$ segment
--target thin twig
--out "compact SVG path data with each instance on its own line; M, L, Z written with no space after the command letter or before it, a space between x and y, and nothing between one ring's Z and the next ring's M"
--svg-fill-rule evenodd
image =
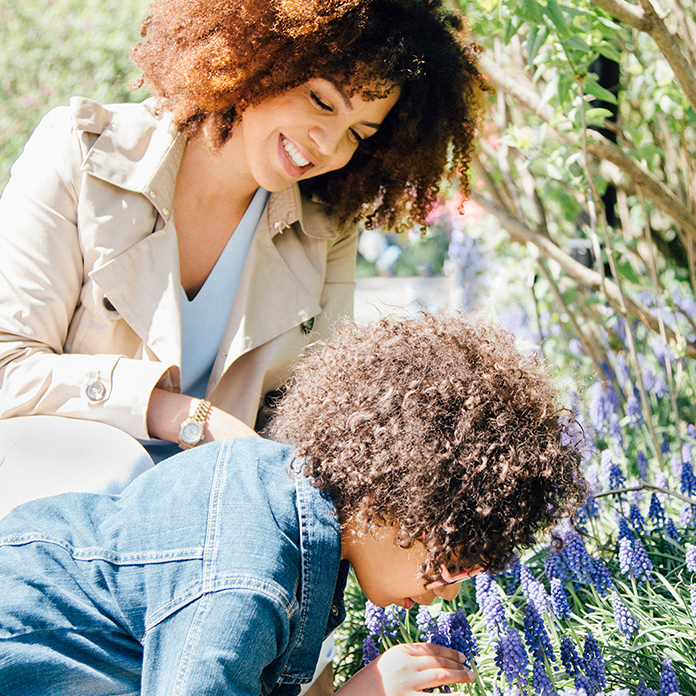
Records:
M616 495L644 490L650 490L666 494L677 498L692 505L696 505L696 500L672 490L651 484L647 483L643 483L632 486L627 486L610 490L610 491L593 494L594 499L612 495Z

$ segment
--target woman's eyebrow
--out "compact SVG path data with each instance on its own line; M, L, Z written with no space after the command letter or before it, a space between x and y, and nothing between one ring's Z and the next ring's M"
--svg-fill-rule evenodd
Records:
M350 112L354 111L352 105L349 99L338 82L331 78L323 78L331 84L342 99L346 108ZM381 123L368 122L364 121L360 124L378 131L381 126Z

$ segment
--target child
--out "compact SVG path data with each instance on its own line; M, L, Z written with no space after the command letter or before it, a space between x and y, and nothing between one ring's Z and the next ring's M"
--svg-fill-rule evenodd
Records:
M3 696L130 694L295 694L312 676L323 638L343 620L342 594L349 563L367 597L377 605L429 603L437 596L453 599L463 578L483 568L501 569L516 546L529 546L535 534L571 510L584 494L576 449L564 438L555 395L537 359L520 357L508 335L469 323L457 314L385 320L367 327L346 324L336 337L304 359L277 413L272 435L294 446L249 437L214 443L185 452L138 478L121 496L66 494L21 505L0 523L0 681ZM407 695L446 684L473 680L458 652L440 646L419 644L393 648L349 680L337 693Z

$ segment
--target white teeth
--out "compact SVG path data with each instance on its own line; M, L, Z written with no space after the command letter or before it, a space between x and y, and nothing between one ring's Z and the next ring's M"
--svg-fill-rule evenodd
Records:
M295 146L283 137L281 139L284 148L292 162L296 167L301 168L306 166L311 163L306 159L303 156Z

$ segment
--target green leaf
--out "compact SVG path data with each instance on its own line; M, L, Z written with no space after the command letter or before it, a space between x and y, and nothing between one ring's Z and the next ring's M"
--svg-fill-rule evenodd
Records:
M536 57L540 48L545 42L549 32L547 26L541 26L537 27L533 27L530 31L527 41L527 59L529 64L531 65Z
M586 110L585 114L586 122L592 125L604 125L605 120L613 117L615 115L610 111L603 108L591 108Z
M616 95L598 84L598 83L591 72L585 80L583 85L585 93L589 94L602 101L612 104L617 104L617 100Z

